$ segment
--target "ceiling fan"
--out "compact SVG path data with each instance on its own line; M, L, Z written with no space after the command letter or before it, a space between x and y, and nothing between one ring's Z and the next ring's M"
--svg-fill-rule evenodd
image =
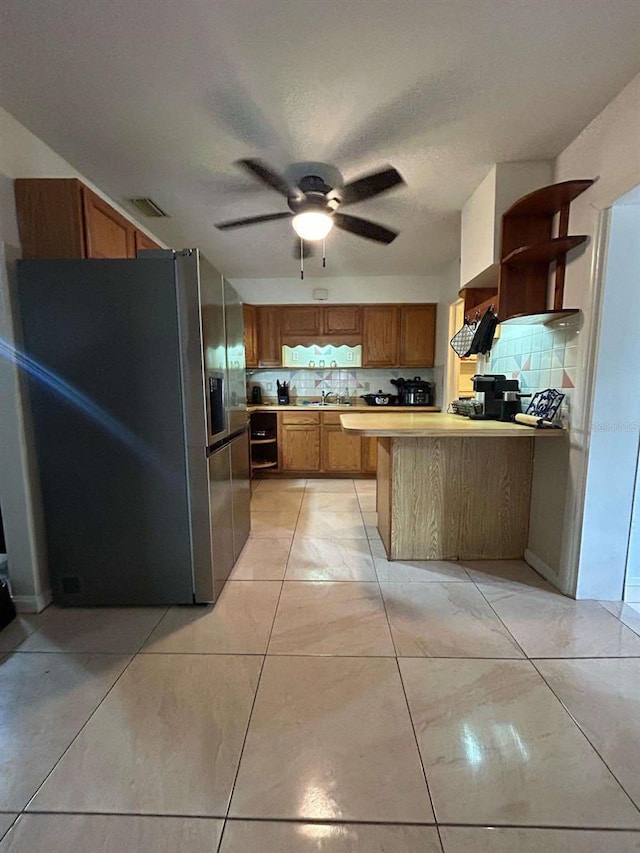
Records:
M389 244L398 236L398 232L375 222L339 212L339 208L369 199L406 182L395 168L388 166L381 170L361 177L341 187L330 187L322 177L313 174L304 176L293 185L260 159L240 159L237 164L262 183L286 197L290 210L223 222L216 225L219 230L228 230L281 219L291 219L294 230L302 241L323 241L334 226L340 229L381 244Z

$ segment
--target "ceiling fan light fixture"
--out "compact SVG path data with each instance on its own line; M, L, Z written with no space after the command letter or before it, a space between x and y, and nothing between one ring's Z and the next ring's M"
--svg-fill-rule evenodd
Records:
M328 214L316 211L308 211L296 215L292 220L292 224L295 231L300 238L307 241L319 241L325 239L333 227L333 220Z

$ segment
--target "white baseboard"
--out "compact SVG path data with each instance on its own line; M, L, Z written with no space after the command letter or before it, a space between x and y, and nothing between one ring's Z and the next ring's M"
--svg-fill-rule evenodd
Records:
M525 550L524 558L528 565L534 569L554 586L560 590L564 595L571 595L562 583L558 573L554 570L542 559L529 549Z
M39 613L45 609L52 601L52 594L50 589L43 592L32 596L24 595L12 596L12 600L18 613Z

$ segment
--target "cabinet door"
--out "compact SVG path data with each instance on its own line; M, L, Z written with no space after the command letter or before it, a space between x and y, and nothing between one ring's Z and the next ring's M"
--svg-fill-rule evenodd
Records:
M16 179L14 185L17 219L23 258L86 258L84 230L84 216L82 206L82 184L76 179Z
M258 348L257 325L257 315L255 306L245 304L243 307L244 331L245 361L247 368L253 368L258 366Z
M315 472L320 470L320 426L312 424L283 424L280 434L281 452L281 461L282 469L286 471Z
M258 366L268 367L281 366L282 358L280 327L280 308L269 306L256 306L258 350Z
M360 306L348 306L325 306L324 311L324 330L325 334L333 336L340 335L357 335L361 333L362 323L362 312Z
M361 470L362 461L361 448L361 437L344 432L341 426L323 426L323 470L327 472L356 472Z
M362 437L362 471L366 473L375 473L377 470L377 457L378 439L374 437Z
M436 304L413 304L400 306L399 362L399 366L432 367L434 363L435 347L435 334Z
M283 337L299 337L320 336L322 329L322 315L320 306L288 306L281 309L282 314L281 319L281 333Z
M86 230L86 242L87 258L130 258L135 257L135 230L132 224L116 211L106 202L87 188L83 188L83 202Z
M397 365L398 335L398 309L396 305L386 305L372 306L368 305L363 307L363 367L384 367Z
M155 241L146 234L136 229L135 232L135 251L142 250L158 249L161 248Z

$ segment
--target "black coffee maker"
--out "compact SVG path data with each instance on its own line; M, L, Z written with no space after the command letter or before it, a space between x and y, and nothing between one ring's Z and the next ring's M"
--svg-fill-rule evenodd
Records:
M521 396L531 396L519 394L519 383L517 379L507 379L505 375L500 374L490 375L483 375L477 374L472 377L474 391L483 395L483 409L482 413L468 415L470 419L481 419L498 420L508 422L512 420L514 415L521 412Z

